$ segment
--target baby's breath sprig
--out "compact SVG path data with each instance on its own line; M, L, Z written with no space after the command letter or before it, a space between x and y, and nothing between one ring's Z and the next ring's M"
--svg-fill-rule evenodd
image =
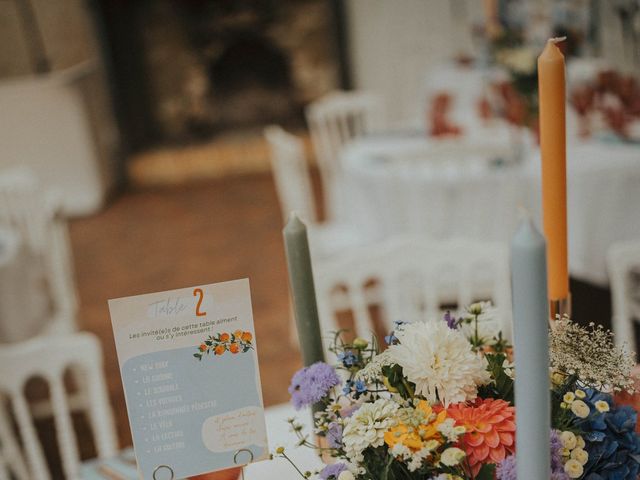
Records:
M594 388L601 391L618 391L622 390L633 391L633 380L631 376L631 371L635 364L635 354L613 344L613 333L591 322L588 327L579 326L566 315L562 319L558 316L550 333L549 341L550 345L550 362L553 371L568 376L575 376L582 385Z

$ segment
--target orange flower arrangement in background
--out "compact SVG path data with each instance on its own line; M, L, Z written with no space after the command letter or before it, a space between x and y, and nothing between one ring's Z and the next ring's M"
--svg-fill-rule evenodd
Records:
M447 410L447 414L456 421L456 425L465 427L466 432L463 438L461 447L465 450L470 467L475 477L484 463L498 463L515 452L515 408L505 401L500 399L477 399L474 404L466 405L461 403L450 406Z
M237 330L232 333L223 332L206 338L204 342L199 345L197 353L194 353L194 357L200 360L206 355L213 353L214 356L221 356L228 351L232 354L245 353L254 348L252 342L253 336L251 332L241 330Z

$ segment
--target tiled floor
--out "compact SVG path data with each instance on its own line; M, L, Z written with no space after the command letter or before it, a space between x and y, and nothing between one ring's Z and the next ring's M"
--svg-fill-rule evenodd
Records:
M115 412L121 446L130 445L131 441L107 305L107 299L246 277L250 279L265 404L270 405L288 400L287 389L291 375L300 365L299 354L289 344L288 292L285 260L281 232L282 220L273 183L270 174L227 178L196 185L125 193L117 198L102 212L92 217L72 221L70 228L81 304L80 319L81 328L94 332L101 338L104 350L106 372L112 404Z

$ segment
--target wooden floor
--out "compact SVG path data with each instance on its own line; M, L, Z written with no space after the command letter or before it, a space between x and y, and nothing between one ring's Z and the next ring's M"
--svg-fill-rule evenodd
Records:
M107 304L107 299L248 277L250 281L265 405L288 401L287 389L291 375L301 364L298 352L289 344L288 293L286 267L281 232L282 221L273 182L270 174L226 178L190 186L128 192L118 197L100 213L91 217L72 221L70 227L81 306L79 318L81 328L96 333L102 341L111 402L116 415L118 432L121 446L131 445L131 440Z

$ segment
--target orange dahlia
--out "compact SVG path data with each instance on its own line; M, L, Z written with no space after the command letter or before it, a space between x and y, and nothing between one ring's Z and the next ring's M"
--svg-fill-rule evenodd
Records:
M477 399L474 404L466 405L461 403L449 406L447 414L456 421L456 425L464 426L466 431L461 443L466 452L469 464L474 476L477 475L482 465L488 463L498 463L515 451L515 408L504 400L488 399Z

